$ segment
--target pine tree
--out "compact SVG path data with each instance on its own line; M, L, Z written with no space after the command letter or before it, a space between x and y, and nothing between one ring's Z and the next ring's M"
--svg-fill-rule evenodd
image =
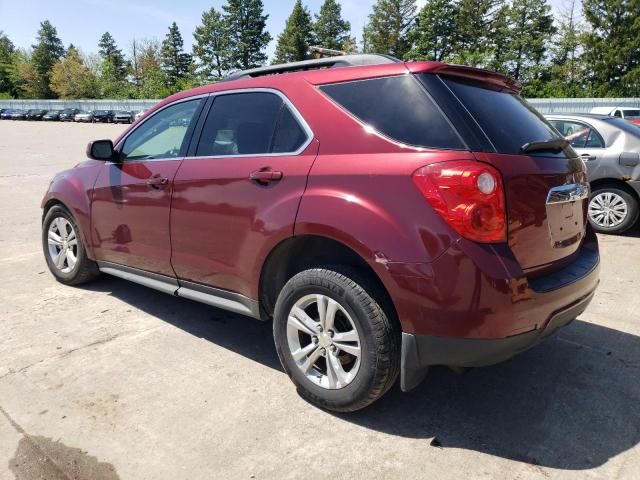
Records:
M353 49L352 44L355 42L350 33L351 27L350 23L342 18L341 5L335 0L325 0L320 9L319 13L315 17L314 29L315 41L319 47L338 50Z
M363 45L365 53L377 53L393 55L398 58L404 58L411 48L410 33L415 21L417 8L415 0L377 0L373 7L373 12L369 15L368 20L363 32Z
M254 68L264 65L268 57L264 51L272 38L266 28L267 15L262 14L264 9L262 0L229 0L223 7L225 20L229 30L229 68L236 69L247 69Z
M512 77L524 83L534 80L539 73L554 31L552 11L546 0L513 0L509 13L509 22L511 26L510 44L509 48L510 52L509 73Z
M53 98L53 93L49 86L51 69L56 61L63 56L65 50L61 40L58 36L56 28L47 20L40 23L40 28L37 35L36 44L32 46L31 62L38 75L39 91L39 95L44 98Z
M121 81L126 79L127 70L128 66L123 55L121 50L117 46L115 40L109 32L105 32L101 37L98 44L99 49L98 52L104 62L110 62L115 79Z
M491 58L492 41L491 34L493 30L492 25L497 13L505 0L460 0L456 20L456 47L455 55L457 63L473 66L487 66Z
M586 64L590 66L591 71L590 80L594 95L611 96L638 96L640 92L640 0L583 0L583 7L584 15L588 25L587 31L584 36L585 50L584 57Z
M498 7L491 23L489 35L486 39L487 48L490 50L489 60L486 66L491 70L506 74L510 73L507 63L509 59L511 42L510 13L510 4L504 3Z
M168 84L172 89L177 90L179 86L179 82L184 79L189 74L192 62L192 57L183 51L183 47L184 43L177 24L174 21L169 28L169 31L162 43L160 54L162 69L166 75Z
M296 0L292 12L287 21L283 32L279 35L275 53L274 64L284 63L305 60L307 56L309 49L313 42L313 27L310 14L307 8L303 6L301 0Z
M416 60L428 60L443 61L447 59L454 49L456 28L457 4L448 0L428 0L421 10L416 20L416 24L411 36L414 45L409 54L410 58Z
M17 89L15 83L15 79L17 72L17 53L14 45L6 35L0 30L0 97L15 97L17 94Z
M92 72L86 66L79 52L71 45L65 57L56 61L51 72L51 82L50 86L53 92L57 94L59 98L68 99L93 98L97 92L93 91L95 83Z
M227 23L221 13L212 8L202 13L202 24L195 29L194 35L195 43L193 49L194 56L198 61L197 71L201 78L206 81L212 81L220 79L229 69L229 31L227 27Z

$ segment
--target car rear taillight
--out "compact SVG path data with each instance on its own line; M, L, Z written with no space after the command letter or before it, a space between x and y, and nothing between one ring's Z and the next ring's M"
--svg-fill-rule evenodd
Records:
M413 175L414 183L436 211L441 215L446 222L465 238L481 243L497 243L506 241L506 218L504 189L500 173L490 165L480 162L464 160L436 163L418 169Z

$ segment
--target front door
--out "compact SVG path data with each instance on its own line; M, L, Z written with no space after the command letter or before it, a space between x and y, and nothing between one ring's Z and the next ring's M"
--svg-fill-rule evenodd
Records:
M96 260L115 263L165 275L175 276L170 263L171 250L169 226L170 208L174 177L181 163L193 125L192 121L204 99L196 99L176 103L164 108L151 116L129 134L117 148L119 161L106 163L98 176L94 189L91 214L92 236Z
M257 281L264 258L276 244L292 235L298 206L306 185L307 175L315 158L318 147L307 125L288 101L276 91L255 91L244 93L217 94L199 138L180 168L175 179L171 218L172 234L172 264L179 279L236 292L255 299Z

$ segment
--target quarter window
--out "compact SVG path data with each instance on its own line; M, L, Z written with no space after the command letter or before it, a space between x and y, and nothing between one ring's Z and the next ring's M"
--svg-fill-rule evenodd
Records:
M130 161L177 158L183 154L186 135L187 131L202 100L198 99L183 102L167 107L152 116L132 132L127 138L122 148L121 161Z
M302 147L308 136L279 95L266 92L246 92L248 93L224 94L216 97L203 129L196 152L196 156L248 156L275 153L292 153Z
M462 149L466 148L452 127L432 100L412 75L397 76L357 81L323 86L319 89L364 123L386 136L405 144L425 147L453 149Z

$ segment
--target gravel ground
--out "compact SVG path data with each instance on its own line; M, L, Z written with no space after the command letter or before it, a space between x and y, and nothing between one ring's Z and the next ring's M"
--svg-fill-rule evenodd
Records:
M53 173L81 161L87 140L115 137L125 126L1 121L0 126L0 196L2 233L0 248L0 479L71 478L112 479L167 479L428 478L433 479L638 478L640 461L640 234L602 237L602 282L595 299L583 317L546 342L507 363L458 376L445 369L435 369L418 389L406 395L396 389L367 410L352 415L331 415L303 402L280 368L272 342L270 326L105 276L84 288L62 287L47 271L40 248L40 200Z

